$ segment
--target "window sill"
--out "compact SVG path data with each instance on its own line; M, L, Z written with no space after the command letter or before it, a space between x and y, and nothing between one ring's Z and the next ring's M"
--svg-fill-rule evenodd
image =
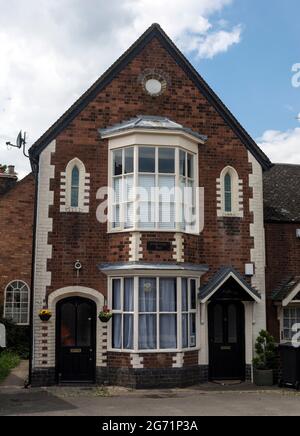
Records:
M198 236L201 234L197 232L189 232L181 230L173 229L145 229L134 228L130 229L109 229L106 234L110 234L131 233L135 232L144 233L175 233L173 234L179 233L189 235Z
M114 349L108 348L108 352L112 353L125 354L167 354L174 353L172 354L183 353L194 352L198 352L200 351L200 347L194 347L196 348L180 349L173 350L175 349L163 350L124 350Z

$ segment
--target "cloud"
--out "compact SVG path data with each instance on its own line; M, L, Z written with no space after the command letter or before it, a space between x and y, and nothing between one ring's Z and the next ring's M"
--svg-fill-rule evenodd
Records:
M27 130L29 146L101 75L144 30L154 22L158 22L187 55L211 58L219 53L226 51L240 40L241 28L235 24L231 29L229 24L220 17L223 8L232 4L234 0L132 0L87 0L15 0L0 0L0 163L16 164L20 176L25 175L30 169L29 163L17 149L7 150L4 145L7 140L14 142L20 129ZM218 12L216 24L212 21Z
M258 144L274 163L285 163L300 164L300 128L295 128L284 132L275 130L269 130L264 133L261 137L257 139Z
M199 57L203 58L207 58L211 59L217 54L228 51L231 46L240 42L242 30L241 26L236 26L232 31L228 31L222 30L211 34L206 36L200 43L198 49L198 53Z

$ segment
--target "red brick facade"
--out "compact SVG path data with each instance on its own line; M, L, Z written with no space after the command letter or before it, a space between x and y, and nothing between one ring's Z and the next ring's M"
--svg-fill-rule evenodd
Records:
M49 215L53 220L53 231L49 234L48 243L52 245L53 257L48 263L48 269L52 274L51 286L47 290L48 294L60 288L72 286L81 286L99 290L102 294L107 295L107 278L99 272L97 265L107 262L125 262L129 260L129 239L132 233L107 234L107 226L98 222L96 218L96 210L100 203L96 198L97 190L108 184L108 142L99 138L98 129L113 125L141 114L165 116L185 126L208 136L207 144L199 146L199 164L200 186L205 188L205 221L204 230L200 236L184 235L184 261L199 264L207 264L210 270L205 280L209 279L218 269L225 265L232 266L243 274L246 263L251 262L250 251L253 246L253 240L250 236L250 223L254 220L248 206L253 194L249 186L249 174L253 171L248 159L248 151L238 137L161 45L155 38L104 90L97 95L94 99L65 129L56 139L56 151L52 157L51 163L55 168L55 177L51 184L51 188L54 192L54 205L50 207ZM90 209L89 214L60 213L60 185L61 173L65 171L67 163L77 156L85 165L87 173L91 173ZM244 183L244 219L217 218L216 181L226 165L234 166ZM154 98L146 94L138 79L141 74L149 68L159 69L171 79L164 95ZM143 261L154 262L173 262L173 252L147 252L147 241L155 241L174 242L174 234L144 232L142 236ZM172 367L174 354L145 354L143 358L144 368ZM130 366L130 356L108 353L108 366ZM184 359L184 366L198 365L198 354L188 353ZM81 261L83 268L78 277L73 264L77 259Z
M32 244L33 219L34 209L34 180L32 175L29 175L21 181L15 184L4 194L0 198L0 237L1 241L0 262L0 306L3 301L5 288L11 281L18 280L24 281L30 288L31 284Z
M54 222L53 232L49 236L49 243L53 245L54 258L49 263L49 269L52 273L52 285L48 292L64 286L69 286L75 283L97 289L105 287L104 281L97 269L97 264L104 262L128 261L128 243L130 234L108 235L106 224L99 224L96 219L96 210L100 202L96 200L96 193L99 188L107 185L107 160L108 154L107 141L100 141L98 129L129 119L141 113L145 114L166 116L194 130L207 135L209 139L205 145L199 146L199 163L200 185L205 188L205 226L201 237L185 235L185 261L210 265L210 276L224 264L231 265L243 273L245 263L250 263L250 250L254 245L249 233L249 228L252 218L249 208L249 200L253 194L249 186L249 174L252 170L249 164L247 150L233 131L227 126L222 118L195 87L193 83L175 62L157 40L153 40L77 117L57 138L56 151L51 162L55 167L55 179L51 186L54 191L54 205L49 212ZM82 160L91 176L90 215L60 214L60 174L75 156ZM229 220L217 218L216 187L216 180L226 165L232 165L238 172L240 177L244 182L244 219ZM139 75L151 67L163 70L172 80L164 94L154 99L146 94L138 80ZM170 253L148 253L146 249L146 241L150 239L166 241L172 241L172 234L152 234L148 232L142 238L144 261L170 261ZM78 283L73 267L75 259L81 259L84 268Z
M271 298L274 291L285 281L295 276L299 276L300 258L300 239L296 237L296 230L300 228L300 223L271 223L269 222L265 224L266 238L266 255L267 259L266 280L267 297L268 329L279 341L279 322L277 318L277 310Z

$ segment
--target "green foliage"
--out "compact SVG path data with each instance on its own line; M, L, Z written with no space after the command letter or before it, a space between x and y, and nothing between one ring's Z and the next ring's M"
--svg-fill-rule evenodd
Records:
M0 323L5 325L6 329L6 340L7 350L18 354L21 359L28 359L29 355L30 333L29 326L19 326L13 323L12 321L4 319L0 317ZM3 314L3 310L0 306L0 314Z
M4 165L0 164L0 171L1 173L5 173L7 169L7 165Z
M267 331L263 330L260 333L255 345L256 357L253 361L253 364L256 369L263 370L268 370L275 369L276 365L276 343L274 337L270 335Z
M20 358L17 353L15 353L11 351L5 351L0 354L0 383L7 377L12 369L19 365L20 361Z

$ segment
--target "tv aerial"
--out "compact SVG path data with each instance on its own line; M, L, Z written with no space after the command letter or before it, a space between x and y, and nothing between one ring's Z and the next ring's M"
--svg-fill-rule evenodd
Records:
M26 138L26 132L24 132L24 136L21 130L17 137L16 144L12 144L11 142L6 142L6 144L8 147L12 147L20 149L24 148L23 149L23 153L25 157L29 158L29 156L26 152L26 143L27 145Z

